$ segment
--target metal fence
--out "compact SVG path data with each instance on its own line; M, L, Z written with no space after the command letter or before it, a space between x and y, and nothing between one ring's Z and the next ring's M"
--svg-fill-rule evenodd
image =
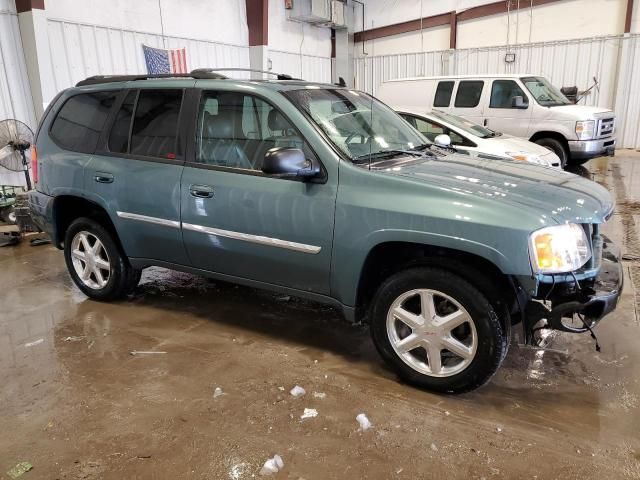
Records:
M424 76L479 74L530 73L545 76L556 86L577 86L582 91L594 83L594 76L598 81L598 87L594 89L579 103L589 105L615 109L617 117L618 146L622 148L640 148L640 135L638 128L640 117L640 101L638 89L640 85L640 75L633 75L640 52L640 35L620 35L561 41L524 44L509 47L495 47L364 57L355 60L356 87L374 94L381 83L391 79ZM510 63L505 62L506 53L515 53L515 61Z

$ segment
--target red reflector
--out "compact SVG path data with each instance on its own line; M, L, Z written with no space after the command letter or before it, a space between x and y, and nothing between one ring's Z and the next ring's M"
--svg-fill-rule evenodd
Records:
M37 153L37 149L34 145L31 148L31 173L32 179L34 184L39 182L38 181L38 172Z
M172 153L169 153L165 156L169 159L174 159L176 158L176 154Z

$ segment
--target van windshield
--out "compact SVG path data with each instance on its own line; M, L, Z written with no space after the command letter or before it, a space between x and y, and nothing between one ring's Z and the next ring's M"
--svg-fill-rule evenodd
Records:
M482 126L469 121L461 117L436 110L432 110L431 114L438 119L451 125L469 134L482 138L489 138L501 135L501 133L494 131Z
M396 154L415 154L431 143L391 109L366 93L347 89L314 89L308 88L286 92L287 97L300 109L308 115L326 134L334 145L354 162L374 158L388 157Z
M543 77L523 77L521 80L529 91L540 105L549 107L556 106L567 105L572 104L556 87L551 84Z

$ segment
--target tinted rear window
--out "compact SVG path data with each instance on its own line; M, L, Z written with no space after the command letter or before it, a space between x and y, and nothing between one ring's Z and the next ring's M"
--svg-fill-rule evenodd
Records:
M174 158L179 155L177 141L178 122L183 93L183 90L166 90L141 90L138 97L132 129L130 144L130 153L136 155L170 158Z
M433 104L434 107L448 107L450 103L451 97L453 91L454 83L453 81L442 81L438 83Z
M127 153L129 144L129 133L137 92L135 90L128 93L117 114L109 136L108 147L111 152L120 153Z
M68 150L84 153L93 153L95 149L102 130L115 101L118 91L104 91L76 95L68 99L59 111L50 129L50 137L61 147Z
M455 100L455 107L464 108L471 108L476 107L479 103L484 83L483 81L461 81L459 84Z

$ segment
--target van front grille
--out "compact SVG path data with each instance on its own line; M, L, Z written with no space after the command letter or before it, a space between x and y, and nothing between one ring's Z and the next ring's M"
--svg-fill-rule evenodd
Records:
M615 126L615 117L611 117L609 118L603 118L598 121L597 134L597 138L605 137L613 135Z

